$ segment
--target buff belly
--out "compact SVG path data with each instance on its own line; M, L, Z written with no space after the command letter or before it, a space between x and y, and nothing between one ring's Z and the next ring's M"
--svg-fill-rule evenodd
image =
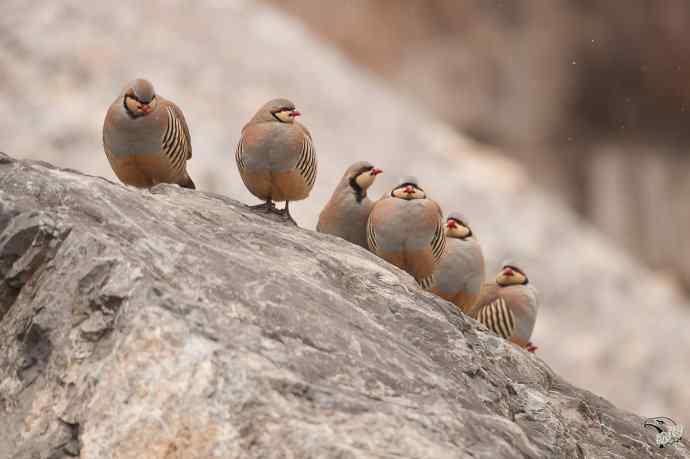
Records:
M306 186L304 179L297 171L293 170L278 172L245 170L241 172L241 176L245 184L251 193L258 198L264 200L270 199L274 201L296 201L304 199L308 196L310 190Z
M179 179L171 168L168 159L160 154L137 154L139 155L117 156L109 158L112 168L119 179L125 184L142 188L146 188L151 187L159 183L177 183Z

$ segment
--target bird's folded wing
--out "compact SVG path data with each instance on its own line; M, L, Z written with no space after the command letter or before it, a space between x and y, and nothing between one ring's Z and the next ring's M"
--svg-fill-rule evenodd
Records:
M478 320L498 335L506 339L510 338L515 328L515 318L512 312L503 298L497 298L497 299L481 308L478 314Z

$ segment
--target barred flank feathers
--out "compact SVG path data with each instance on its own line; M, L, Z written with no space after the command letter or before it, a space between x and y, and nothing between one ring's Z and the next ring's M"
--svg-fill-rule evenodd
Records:
M186 160L190 157L190 153L189 140L186 135L182 120L178 117L176 112L171 106L166 107L167 115L167 126L162 139L162 150L170 162L172 169L180 175L184 174L185 164Z
M239 141L236 150L235 157L237 166L240 171L242 171L247 168L246 167L246 163L244 159L243 152L244 140L244 136L242 136Z
M377 248L376 237L372 222L371 221L371 216L370 216L368 221L367 228L367 242L370 250L375 253Z
M435 229L434 235L431 241L432 252L435 264L436 262L437 264L445 251L446 247L446 240L444 228L443 223L439 220Z
M515 326L515 322L513 314L508 307L505 300L502 298L498 298L493 302L485 306L479 311L478 320L495 333L500 336L506 339L511 337Z
M417 281L420 286L424 289L426 290L430 290L434 282L434 278L433 275L431 275Z
M308 135L303 135L304 140L302 144L302 148L296 167L305 181L308 188L311 189L315 182L317 170L317 162L311 139Z

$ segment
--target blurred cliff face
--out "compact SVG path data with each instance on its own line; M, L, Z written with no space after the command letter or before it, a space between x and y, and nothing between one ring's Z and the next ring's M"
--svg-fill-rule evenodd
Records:
M464 132L484 142L504 147L526 163L536 181L562 195L571 205L657 269L666 271L690 289L690 247L686 241L690 228L690 185L686 179L690 166L686 151L690 144L690 3L684 0L611 2L585 0L547 2L463 0L351 0L320 8L317 0L266 0L303 19L307 25L345 50L352 59L369 67L433 109Z

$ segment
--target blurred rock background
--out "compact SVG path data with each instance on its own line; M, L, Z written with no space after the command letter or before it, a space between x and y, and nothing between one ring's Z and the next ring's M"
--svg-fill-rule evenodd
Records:
M446 210L465 210L485 247L490 272L506 256L521 260L545 300L534 336L541 357L567 379L644 416L667 415L689 424L690 390L687 386L690 308L675 279L682 280L688 217L682 125L686 92L683 59L683 3L668 0L663 6L633 1L624 8L579 1L567 2L399 1L310 2L291 0L273 4L243 0L171 1L66 2L4 0L0 22L0 149L14 156L39 159L115 180L102 150L100 130L105 111L128 79L141 76L153 80L159 93L180 104L191 127L194 155L189 171L199 187L256 204L244 188L235 167L233 153L242 126L263 102L278 95L294 99L314 137L321 168L311 199L293 205L293 215L305 227L313 229L318 213L348 164L366 158L386 170L373 191L381 194L401 175L415 173ZM607 237L563 203L568 203L614 237ZM657 271L649 270L627 253L643 256Z
M334 3L323 9L318 0L268 0L301 19L322 37L335 43L355 61L376 72L400 90L421 102L467 135L499 147L523 163L539 183L561 195L568 203L648 264L690 289L690 204L690 160L687 153L690 141L690 3L685 0L612 2L588 0L540 2L524 0L356 0Z

